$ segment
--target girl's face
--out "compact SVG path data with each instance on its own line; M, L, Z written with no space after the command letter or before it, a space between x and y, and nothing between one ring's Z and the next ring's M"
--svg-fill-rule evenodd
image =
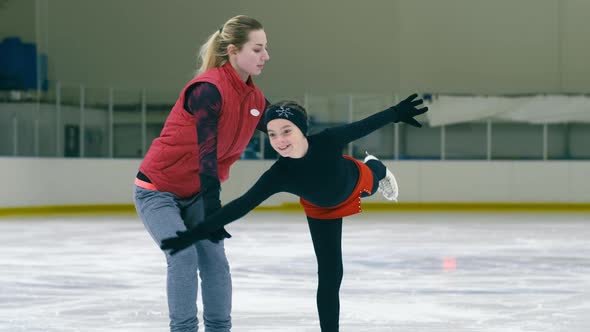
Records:
M249 33L249 41L243 45L242 49L238 50L233 44L229 46L228 52L229 50L230 62L240 77L245 81L247 80L249 76L256 76L260 74L264 66L265 62L269 60L270 58L267 48L267 40L264 30L256 30Z
M274 119L267 124L267 129L270 142L273 149L283 157L297 158L301 158L307 153L308 145L307 139L296 125L285 119Z

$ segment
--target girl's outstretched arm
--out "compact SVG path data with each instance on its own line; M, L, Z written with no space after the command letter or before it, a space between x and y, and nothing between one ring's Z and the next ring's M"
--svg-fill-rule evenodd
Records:
M428 111L428 107L417 108L423 105L423 99L416 99L419 95L413 94L399 103L385 110L353 123L327 129L335 141L344 145L365 136L390 123L404 122L416 127L421 127L421 124L413 118Z
M224 226L242 217L275 193L280 192L280 179L277 173L271 168L262 175L259 179L246 193L232 201L206 218L205 220L197 224L194 228L184 231L178 231L176 237L164 239L160 247L164 250L170 250L170 254L174 254L179 251L190 246L200 240L207 239L211 233Z

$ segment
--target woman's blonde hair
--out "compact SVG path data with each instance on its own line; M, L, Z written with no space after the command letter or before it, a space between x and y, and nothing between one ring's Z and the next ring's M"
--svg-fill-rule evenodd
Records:
M199 53L199 58L200 66L195 74L199 75L209 69L222 66L227 62L229 58L227 48L231 43L241 50L244 44L248 42L249 34L252 31L263 30L262 24L255 19L244 15L238 15L228 20L221 28L210 35L207 41L201 47Z

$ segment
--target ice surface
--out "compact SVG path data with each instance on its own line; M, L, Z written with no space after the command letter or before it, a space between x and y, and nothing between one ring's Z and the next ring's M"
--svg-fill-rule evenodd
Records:
M341 291L341 331L380 331L585 332L590 330L590 217L586 214L540 214L366 213L345 219L343 230L344 278ZM168 324L165 288L165 260L136 216L114 216L73 216L0 219L0 331L84 331L166 331ZM277 331L319 331L315 302L316 265L306 220L302 214L257 212L227 227L234 237L225 242L233 277L233 331L244 332Z

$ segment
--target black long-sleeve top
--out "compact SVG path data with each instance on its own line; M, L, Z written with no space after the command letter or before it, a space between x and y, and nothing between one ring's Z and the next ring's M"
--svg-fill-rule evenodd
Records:
M308 137L308 152L301 158L280 157L259 179L245 194L227 204L222 208L206 218L194 231L203 232L213 231L233 221L242 217L272 195L279 192L288 192L303 198L315 205L323 207L330 207L335 206L346 200L352 193L357 183L359 175L358 169L354 162L342 156L342 149L350 142L365 136L378 129L394 121L394 111L390 108L353 123L327 129L319 133Z

